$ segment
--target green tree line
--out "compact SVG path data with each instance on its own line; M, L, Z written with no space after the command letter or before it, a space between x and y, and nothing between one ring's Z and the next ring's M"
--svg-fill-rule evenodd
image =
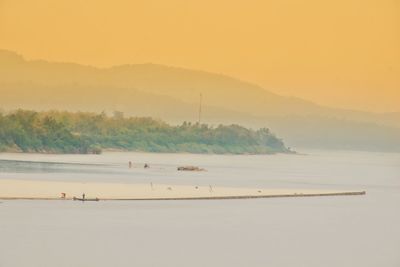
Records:
M267 128L255 130L245 128L238 125L221 125L214 127L204 124L194 124L187 122L177 126L170 125L162 121L144 117L130 117L124 118L122 113L116 113L112 116L108 116L104 113L73 112L57 111L39 112L24 110L18 110L10 113L0 113L0 151L12 151L58 153L101 153L101 149L117 149L133 151L162 152L216 153L221 154L225 153L242 154L246 153L259 154L282 152L291 152L285 146L282 140L273 135Z

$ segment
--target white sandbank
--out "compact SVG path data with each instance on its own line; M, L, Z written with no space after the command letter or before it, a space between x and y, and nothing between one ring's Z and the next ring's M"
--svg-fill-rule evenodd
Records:
M81 197L84 192L86 198L97 198L101 200L154 200L158 199L162 200L173 199L208 199L241 198L283 197L300 196L346 195L354 195L365 194L365 192L340 191L293 189L237 188L206 186L168 185L162 184L129 184L107 183L94 183L43 181L12 180L0 179L0 199L60 199L63 192L68 200L74 197Z

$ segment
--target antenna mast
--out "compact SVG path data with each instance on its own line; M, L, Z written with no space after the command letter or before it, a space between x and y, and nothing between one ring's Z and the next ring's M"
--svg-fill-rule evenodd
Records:
M202 93L200 93L200 100L199 107L198 122L200 126L201 123L201 119L202 105Z

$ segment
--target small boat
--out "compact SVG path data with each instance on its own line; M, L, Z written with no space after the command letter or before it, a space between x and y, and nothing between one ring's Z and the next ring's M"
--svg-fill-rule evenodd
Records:
M205 171L205 169L195 166L181 166L176 169L179 171Z
M99 201L99 198L81 198L73 197L73 200L82 201Z

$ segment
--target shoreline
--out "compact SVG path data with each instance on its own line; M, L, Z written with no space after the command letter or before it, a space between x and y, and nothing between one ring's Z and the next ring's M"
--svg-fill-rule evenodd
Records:
M109 198L97 198L97 200L90 199L82 201L151 201L180 200L223 200L246 199L274 198L282 198L305 197L318 197L341 196L347 196L366 195L366 191L350 191L346 192L330 193L308 194L301 194L303 193L296 194L274 195L270 195L250 196L252 195L244 196L231 196L197 197L193 197L171 198L118 198L113 199ZM62 201L81 201L83 200L71 198L41 198L11 197L1 197L0 195L0 200L40 200L53 201L57 200Z
M94 200L109 201L116 200L114 201L180 200L216 200L239 199L271 198L340 196L350 196L365 195L366 191L315 190L306 189L250 188L240 188L208 186L185 185L147 184L128 184L106 183L91 183L69 182L47 181L9 180L2 179L0 182L0 200L73 200L85 194L86 201ZM79 198L75 201L82 201Z
M297 155L301 155L301 153L294 151L280 151L276 152L254 153L231 153L227 152L225 153L221 153L209 152L199 153L184 151L159 151L125 150L116 150L113 149L109 150L103 150L102 153L74 153L52 152L28 151L15 151L1 150L0 153L7 154L30 154L35 155L33 154L52 155L100 155L104 153L122 152L135 153L163 154L183 154L204 155L275 155L280 154Z

